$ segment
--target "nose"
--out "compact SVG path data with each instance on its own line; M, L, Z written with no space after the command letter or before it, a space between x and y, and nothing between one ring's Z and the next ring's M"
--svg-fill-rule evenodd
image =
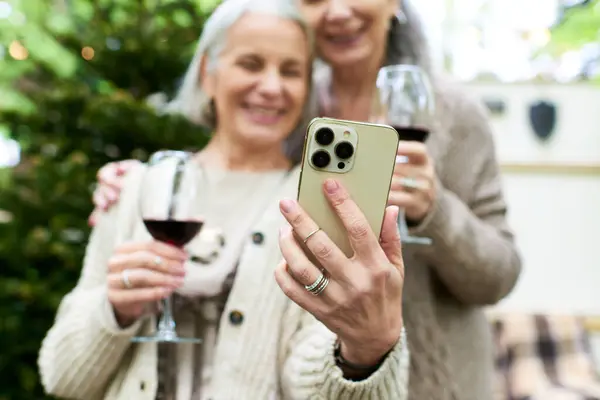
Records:
M259 89L262 94L273 96L279 95L282 92L283 84L279 71L274 69L266 70L260 82Z
M344 21L352 16L352 11L349 5L347 0L330 0L326 14L326 18L328 22Z

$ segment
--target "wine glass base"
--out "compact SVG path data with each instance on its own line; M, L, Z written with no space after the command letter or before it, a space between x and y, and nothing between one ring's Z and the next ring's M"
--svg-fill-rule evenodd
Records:
M131 339L132 342L137 343L152 343L150 342L159 343L185 343L198 344L202 342L202 339L196 338L179 337L177 334L158 334L154 336L142 337L135 337Z
M431 245L433 242L431 238L423 237L409 236L405 236L401 238L402 243L405 244L410 244L427 245Z

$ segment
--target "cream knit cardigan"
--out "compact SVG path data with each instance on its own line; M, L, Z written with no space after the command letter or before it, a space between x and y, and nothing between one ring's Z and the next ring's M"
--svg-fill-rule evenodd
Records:
M265 240L258 245L249 239L243 249L236 278L221 320L215 351L214 370L209 390L211 400L342 399L405 400L407 396L409 357L405 339L400 340L378 371L364 381L356 382L345 380L333 357L335 335L284 296L273 278L273 268L281 259L277 237L282 221L275 198L254 229L264 235ZM43 386L48 393L65 398L88 400L103 399L134 400L155 400L157 386L157 345L152 343L133 344L129 341L133 335L151 333L156 323L154 316L142 319L127 329L119 329L107 299L106 283L107 263L115 245L134 238L148 237L138 216L137 207L137 194L141 175L139 171L131 171L120 201L98 224L91 234L80 279L76 286L62 301L54 324L43 341L38 362ZM280 197L295 197L298 174L296 170L283 187ZM188 399L192 389L192 370L188 379L180 376L179 400ZM232 310L240 311L244 316L243 322L235 326L227 318ZM186 321L178 320L178 327L185 331Z

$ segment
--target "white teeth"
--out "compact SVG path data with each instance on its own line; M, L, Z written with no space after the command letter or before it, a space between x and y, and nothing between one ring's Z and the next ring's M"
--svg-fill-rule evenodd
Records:
M330 41L337 43L347 43L353 41L357 38L358 38L358 35L354 35L350 36L335 36L330 38Z
M265 108L259 107L252 107L251 106L250 111L256 114L258 114L266 116L276 116L279 114L278 110Z

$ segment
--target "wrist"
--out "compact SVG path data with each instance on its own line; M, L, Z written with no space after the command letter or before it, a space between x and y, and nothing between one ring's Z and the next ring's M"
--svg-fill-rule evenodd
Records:
M364 345L351 344L339 339L336 345L337 360L351 369L362 370L367 370L373 368L377 368L384 360L387 355L393 348L398 339L394 341L375 345Z

